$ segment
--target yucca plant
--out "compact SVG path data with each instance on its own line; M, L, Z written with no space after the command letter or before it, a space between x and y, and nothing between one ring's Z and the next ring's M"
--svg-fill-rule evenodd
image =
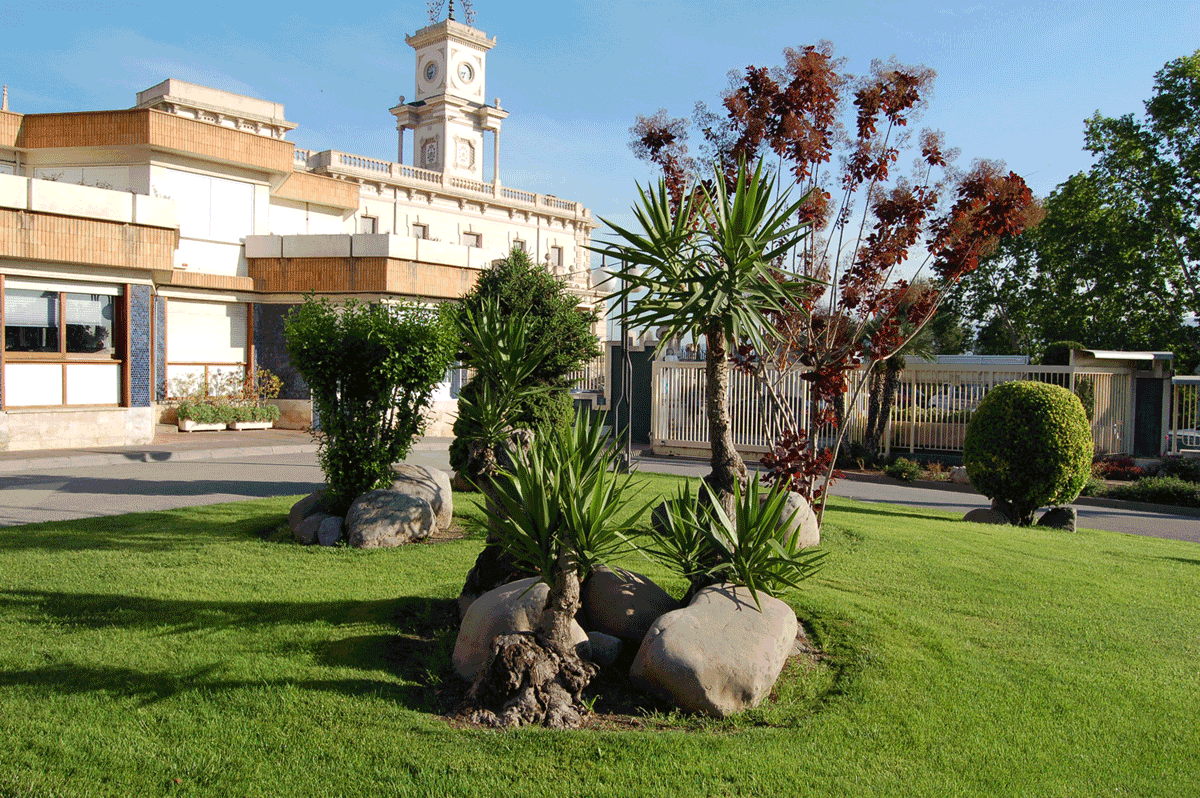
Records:
M787 494L785 489L764 489L756 472L743 490L740 485L735 486L732 517L725 510L712 488L701 482L701 493L694 495L686 487L668 504L659 528L651 533L654 544L641 547L644 552L680 572L692 585L685 599L689 599L703 586L723 581L747 587L760 609L759 592L774 595L785 587L799 588L799 583L816 572L827 552L812 548L801 548L798 535L787 532L793 516L784 516Z
M502 723L540 722L555 726L575 725L587 711L580 693L597 671L572 648L571 624L580 606L581 577L597 565L616 556L628 547L629 534L637 516L620 522L617 516L635 477L616 473L616 446L605 437L598 419L580 416L567 434L536 436L528 451L514 453L512 467L498 470L492 481L494 505L485 507L489 531L515 563L536 572L550 587L544 610L532 637L516 635L496 638L494 654L477 678L468 697L481 713L498 713ZM537 702L520 699L524 684L538 694Z

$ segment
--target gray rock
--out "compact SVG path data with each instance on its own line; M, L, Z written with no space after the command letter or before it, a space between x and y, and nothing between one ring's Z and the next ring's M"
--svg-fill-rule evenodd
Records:
M624 644L621 639L598 631L587 632L591 653L591 661L601 667L608 667L614 664L620 655Z
M950 472L950 482L956 484L970 485L970 481L965 466L952 466Z
M449 529L453 515L453 502L450 476L445 472L431 467L401 463L393 465L394 479L392 485L392 490L425 499L430 505L433 511L438 529L444 531Z
M1059 529L1071 532L1076 532L1077 512L1073 506L1068 505L1064 506L1055 506L1048 509L1037 522L1037 526Z
M968 522L999 525L1010 525L1010 521L1007 515L998 510L985 508L975 508L966 513L963 520Z
M540 622L550 587L534 576L504 585L482 595L472 603L463 618L452 656L452 663L457 673L465 680L472 681L486 661L496 637L513 633L533 631ZM588 644L588 636L577 622L572 621L572 640L581 656L587 659L591 654Z
M370 491L357 498L350 506L345 519L345 532L349 545L358 548L392 547L424 539L430 535L435 528L434 515L430 503L418 497L386 489Z
M781 516L782 520L791 517L791 521L786 528L789 538L798 536L798 542L801 549L820 545L820 533L817 518L809 502L799 493L792 491L787 494Z
M333 546L341 540L343 532L344 524L343 519L337 516L327 515L322 519L318 528L317 539L321 546Z
M583 585L581 604L589 620L589 628L614 637L640 642L656 619L664 613L680 608L680 604L659 586L644 576L622 569L612 569L606 566L598 566Z
M305 519L314 514L328 512L323 502L324 489L313 492L294 504L288 514L288 526L295 533L300 525Z
M793 647L799 625L793 612L785 603L760 592L761 610L756 606L749 590L743 587L715 586L701 590L688 607L662 615L649 630L634 660L629 676L634 684L678 705L681 709L722 717L757 705L769 694Z
M293 527L293 536L301 543L305 545L311 545L317 542L320 526L323 520L330 517L327 513L317 512L303 518L297 526Z

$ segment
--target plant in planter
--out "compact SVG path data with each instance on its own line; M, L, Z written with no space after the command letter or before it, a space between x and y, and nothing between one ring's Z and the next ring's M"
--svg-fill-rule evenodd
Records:
M267 369L257 369L246 374L230 373L222 382L220 389L220 397L229 403L230 416L228 420L228 428L237 430L270 428L280 416L279 407L264 403L277 397L282 387L282 380Z
M185 432L224 429L227 423L225 408L211 395L203 375L199 374L192 374L172 379L169 394L179 398L176 410L178 429Z

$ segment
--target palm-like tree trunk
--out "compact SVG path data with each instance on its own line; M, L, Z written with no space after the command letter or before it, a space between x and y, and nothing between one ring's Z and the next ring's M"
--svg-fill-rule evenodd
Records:
M711 472L706 479L712 488L718 491L723 504L731 504L735 483L745 484L748 479L748 473L744 462L736 449L732 438L731 419L727 404L729 373L725 335L720 325L712 325L706 332L707 347L706 368L706 408L709 425L709 437L711 449Z

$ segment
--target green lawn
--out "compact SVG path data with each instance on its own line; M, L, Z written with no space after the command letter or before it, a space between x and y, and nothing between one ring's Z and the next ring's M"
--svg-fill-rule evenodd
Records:
M456 729L440 718L456 685L447 665L455 631L448 608L483 541L477 537L385 551L303 548L277 534L291 500L282 499L0 530L0 796L146 796L639 795L1020 796L1197 795L1200 782L1200 549L1193 544L1088 531L1077 534L970 525L936 513L832 499L825 530L828 564L803 590L784 595L828 655L820 664L788 668L770 705L726 723L650 714L642 731L501 732ZM631 563L681 593L683 585L643 562ZM653 477L646 490L670 490L671 478Z

